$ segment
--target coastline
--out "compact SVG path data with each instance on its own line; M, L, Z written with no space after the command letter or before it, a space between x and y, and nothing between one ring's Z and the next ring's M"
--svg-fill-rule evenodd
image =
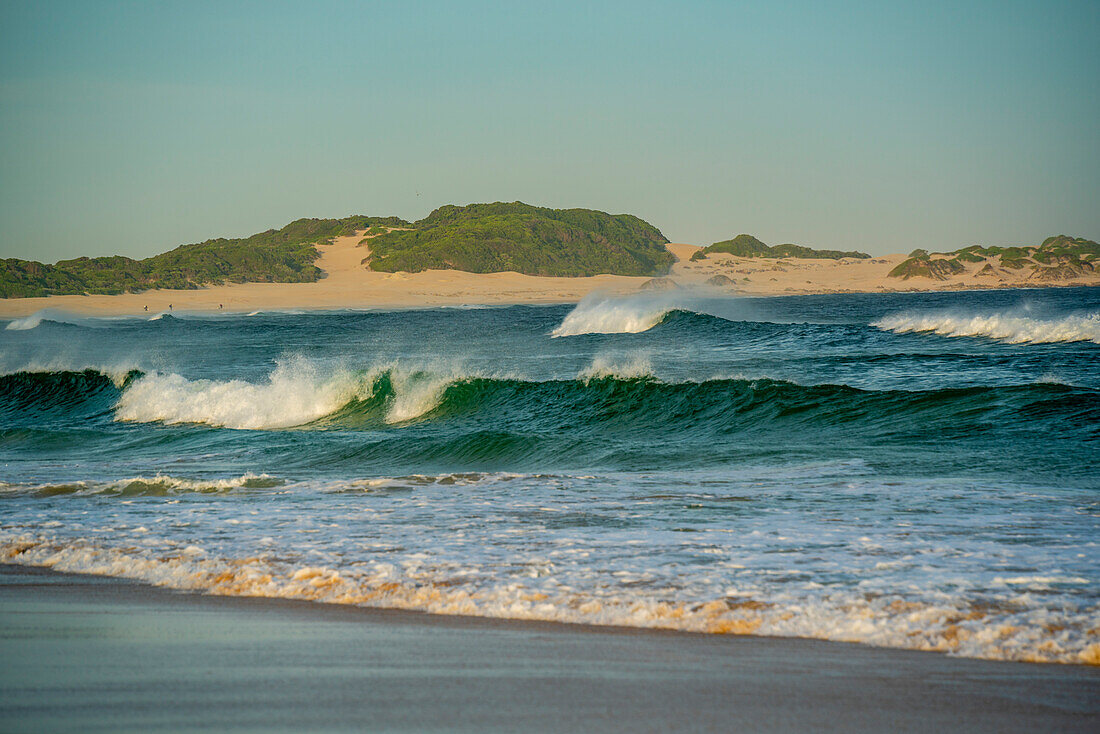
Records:
M192 290L155 290L114 295L74 295L0 299L0 318L22 318L47 309L87 316L155 315L164 311L242 313L257 311L421 308L453 306L575 303L595 292L618 296L642 292L652 278L631 276L547 277L508 272L480 274L455 270L387 273L368 270L361 262L370 254L357 235L336 238L331 245L321 245L318 265L327 276L313 283L247 283L213 286ZM707 289L709 293L725 296L770 296L860 293L914 292L1100 285L1100 274L1064 283L992 280L979 275L976 268L945 280L900 280L886 276L906 255L893 255L863 260L752 259L719 254L694 262L689 259L700 247L676 243L666 245L677 259L668 277L659 282L672 288ZM709 282L716 278L726 279L721 287Z
M813 640L702 634L449 616L274 599L207 596L152 587L131 581L2 564L0 568L0 655L12 662L0 674L0 725L11 731L319 730L456 731L724 731L730 729L782 731L1028 731L1043 727L1064 731L1088 731L1100 715L1100 668L1080 665L1047 665L952 658L937 654Z

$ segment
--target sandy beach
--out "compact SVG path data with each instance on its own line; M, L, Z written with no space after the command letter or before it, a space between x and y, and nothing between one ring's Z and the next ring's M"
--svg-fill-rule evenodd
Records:
M336 238L332 244L320 245L319 265L326 277L314 283L249 283L215 286L194 290L155 290L142 293L0 299L0 318L20 318L48 308L83 315L124 315L172 310L199 312L247 312L268 310L398 308L479 305L572 303L595 291L619 296L654 287L705 289L721 294L758 296L866 292L887 292L1024 287L1036 287L1024 271L1001 271L997 276L979 275L979 266L969 265L967 271L941 281L919 278L903 280L886 276L906 256L901 254L865 259L846 258L842 260L742 258L720 253L697 262L689 259L700 247L688 244L666 245L677 259L669 275L653 285L651 278L608 275L575 278L531 276L513 272L480 274L451 270L433 270L417 273L384 273L371 270L362 263L370 252L361 234ZM1100 271L1064 284L1100 285ZM713 285L713 278L723 278L721 285Z
M1100 715L1100 671L1094 667L993 662L810 640L708 635L467 618L254 598L213 597L169 591L122 580L5 565L0 566L0 656L8 663L0 668L0 729L13 732L182 731L616 731L929 732L1090 731Z

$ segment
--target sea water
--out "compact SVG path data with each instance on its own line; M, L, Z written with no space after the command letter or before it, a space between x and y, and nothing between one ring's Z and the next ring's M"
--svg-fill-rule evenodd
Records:
M48 312L8 322L0 337L0 560L121 577L218 594L275 596L459 614L841 640L989 658L1098 663L1100 653L1100 289L1043 290L721 299L690 293L625 298L591 297L578 305L319 313L157 314L131 318L90 318Z

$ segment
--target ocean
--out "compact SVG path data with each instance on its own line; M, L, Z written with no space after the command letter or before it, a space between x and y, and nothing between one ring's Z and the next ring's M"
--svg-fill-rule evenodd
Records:
M591 297L578 305L307 313L159 314L107 319L46 312L4 323L0 335L0 561L137 579L162 586L220 594L272 596L466 615L838 640L994 659L1100 663L1100 288L721 299L689 292L620 298Z

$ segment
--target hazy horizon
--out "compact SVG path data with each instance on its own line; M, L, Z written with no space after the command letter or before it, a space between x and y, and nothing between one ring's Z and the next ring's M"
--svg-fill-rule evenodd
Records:
M0 9L0 255L49 261L81 255L145 256L207 238L245 236L299 219L364 214L420 219L440 205L515 200L556 208L585 207L640 216L674 241L705 245L746 231L766 241L885 254L921 248L948 250L971 244L1035 244L1056 233L1100 239L1100 49L1100 4L1084 2L940 2L907 8L864 3L608 3L595 8L573 2L534 8L495 3L324 3L306 8L283 4L2 3Z

